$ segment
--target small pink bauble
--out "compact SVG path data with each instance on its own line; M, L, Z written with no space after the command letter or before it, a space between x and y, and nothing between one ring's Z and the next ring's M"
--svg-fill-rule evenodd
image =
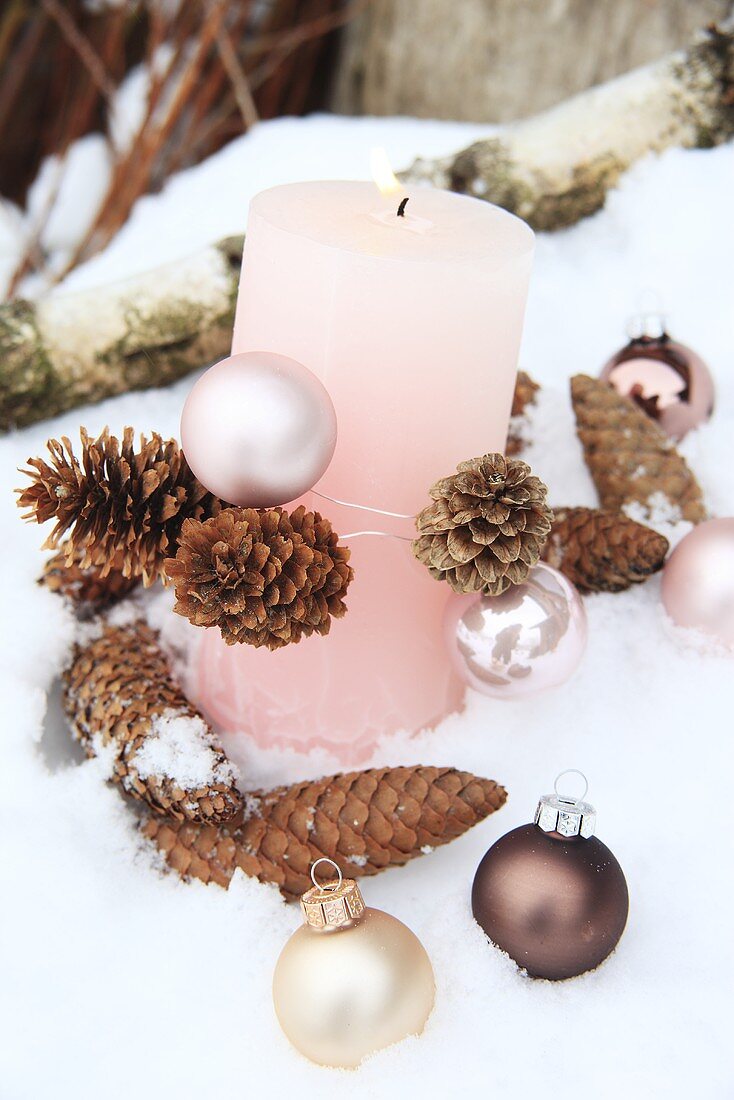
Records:
M499 597L454 595L450 598L445 617L445 633L452 660L458 673L469 686L486 695L506 699L528 696L565 682L579 665L586 646L587 630L586 613L579 593L563 574L544 563L539 563L531 571L523 584L513 586Z
M680 440L687 432L700 426L710 418L714 403L714 384L709 369L701 358L691 349L673 340L663 331L659 336L642 335L633 339L606 363L601 372L600 378L611 383L621 395L631 397L650 418L658 422L662 429L673 439Z
M186 459L197 478L208 490L229 503L245 507L266 508L294 500L317 484L332 460L337 438L336 414L330 396L320 380L298 361L269 352L248 352L229 357L212 366L195 384L185 403L181 420L181 438Z
M662 577L662 600L668 615L679 626L695 628L713 636L728 645L734 645L734 518L718 518L701 523L682 539L666 563Z

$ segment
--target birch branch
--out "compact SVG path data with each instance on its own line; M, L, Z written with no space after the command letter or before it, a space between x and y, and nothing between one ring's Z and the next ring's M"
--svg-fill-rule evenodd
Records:
M723 30L710 29L688 49L582 94L549 111L497 130L493 136L445 159L417 161L402 179L448 188L488 199L519 214L538 229L554 229L569 225L602 207L607 192L631 164L644 154L673 146L710 147L734 136L734 26L729 22ZM210 246L191 257L107 287L64 295L57 293L35 303L19 300L0 307L0 430L24 426L74 407L128 391L165 385L229 352L243 239L234 237Z
M26 426L74 407L133 390L164 386L229 352L242 249L242 238L228 238L183 260L168 264L124 281L86 291L51 295L35 303L19 299L0 307L0 430Z
M641 156L671 147L700 148L716 146L734 135L734 24L730 20L724 29L708 28L688 49L573 97L560 105L531 118L507 126L451 156L437 159L418 159L400 178L407 183L426 183L491 201L519 215L538 230L552 230L569 226L603 206L607 192L616 185L621 175Z

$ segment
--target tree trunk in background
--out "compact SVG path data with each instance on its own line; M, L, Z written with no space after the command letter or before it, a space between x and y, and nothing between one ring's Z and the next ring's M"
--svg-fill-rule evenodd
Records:
M584 89L656 59L686 44L696 30L713 21L723 20L732 7L731 0L372 0L364 14L345 29L334 89L332 109L346 114L404 115L498 123L538 112Z

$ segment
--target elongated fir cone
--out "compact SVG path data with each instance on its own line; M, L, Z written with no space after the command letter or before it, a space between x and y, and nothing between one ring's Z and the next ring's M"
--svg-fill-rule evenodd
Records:
M64 537L69 560L76 560L81 568L98 567L102 578L118 567L125 577L138 577L148 586L162 574L165 557L175 549L184 519L216 515L222 503L205 489L193 475L177 442L154 433L149 440L141 434L139 446L135 448L133 428L126 428L120 441L106 429L95 440L81 427L81 459L76 457L68 437L48 440L51 463L41 458L28 459L28 468L22 471L32 482L19 492L18 506L26 510L24 518L41 524L52 520L54 525L44 547L56 549Z
M187 520L183 525L176 557L165 562L167 577L175 585L176 601L174 610L199 627L218 627L227 645L242 642L275 650L313 634L328 634L332 617L341 618L346 612L344 596L354 573L348 563L350 550L341 544L327 519L300 506L290 513L281 508L263 510L228 508L206 521Z
M70 601L78 618L87 619L110 607L129 594L140 582L139 577L125 577L118 566L113 565L103 576L99 566L82 567L81 563L84 557L84 552L62 544L59 550L45 562L43 573L38 582L45 587Z
M583 507L554 509L554 518L550 535L542 551L543 560L566 575L581 592L619 592L643 581L662 568L669 548L668 540L656 531L632 520L622 513Z
M453 768L417 766L363 770L248 794L241 821L219 826L150 818L143 831L164 854L169 865L185 878L195 878L227 887L236 868L262 881L276 884L287 899L297 899L310 885L310 865L323 855L335 861L347 877L371 876L389 867L401 865L431 849L448 843L501 807L506 800L506 791L496 783Z
M435 483L429 492L434 502L420 512L416 521L418 537L412 544L414 553L435 579L446 580L455 592L499 595L512 585L522 583L533 565L539 560L541 548L550 530L552 514L546 503L547 488L524 462L494 452L459 464L456 473Z
M518 371L511 410L511 415L505 452L507 456L515 456L522 452L526 444L529 424L527 414L530 407L535 404L537 393L541 387L524 371Z
M174 819L197 821L226 821L242 807L242 798L235 785L235 772L203 719L172 678L169 663L153 630L140 620L127 626L104 625L100 636L78 648L64 676L64 705L73 735L91 756L112 751L112 778L130 795L144 802L157 813L170 815Z
M630 398L620 395L612 385L584 375L571 378L571 393L578 435L583 447L585 459L604 509L617 511L632 503L639 503L649 516L661 509L695 523L707 518L702 492L695 477L669 437Z

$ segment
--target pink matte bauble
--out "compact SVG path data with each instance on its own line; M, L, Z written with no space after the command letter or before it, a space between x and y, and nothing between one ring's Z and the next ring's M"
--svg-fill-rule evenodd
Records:
M290 358L270 352L249 352L228 357L211 367L195 384L185 403L181 420L181 438L186 459L197 478L210 491L230 504L255 508L271 507L295 500L319 481L332 460L337 438L336 414L330 396L320 380L302 364Z
M454 595L450 598L445 617L445 634L452 660L458 673L469 686L486 695L506 699L524 697L564 683L577 668L585 650L587 634L586 613L579 593L563 574L544 563L539 563L531 570L524 584L512 586L499 597Z
M662 600L668 615L677 625L697 629L713 636L727 645L734 645L734 518L720 518L701 523L683 538L671 555L664 569L662 579Z
M629 397L673 439L680 440L689 431L699 427L711 417L714 404L714 384L710 371L702 359L691 349L673 340L665 332L656 336L644 335L633 339L604 365L600 375L601 380L610 382L621 395Z

